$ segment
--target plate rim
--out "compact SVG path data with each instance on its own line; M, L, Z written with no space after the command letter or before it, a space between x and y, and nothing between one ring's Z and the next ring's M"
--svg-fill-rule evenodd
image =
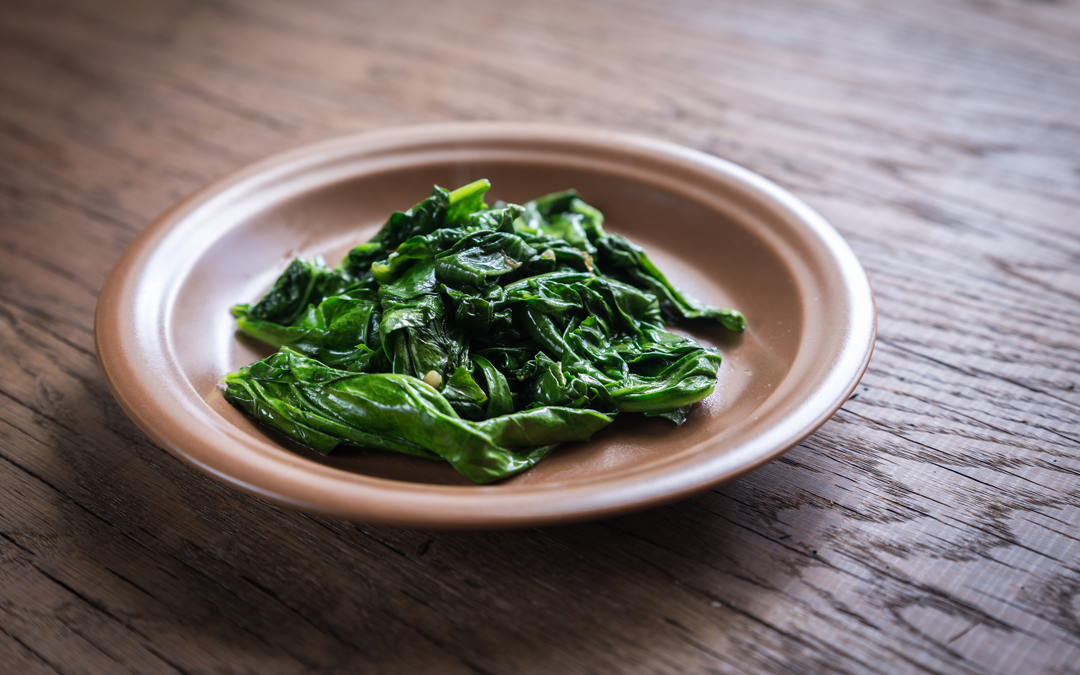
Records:
M443 529L525 527L566 523L618 515L685 498L742 475L782 455L816 431L843 405L860 381L871 359L876 339L877 313L870 281L848 243L824 218L787 190L760 175L724 159L665 140L630 133L574 126L507 122L458 122L399 127L336 137L281 152L232 171L173 204L134 237L115 262L103 284L95 312L94 339L97 362L110 391L134 423L168 452L221 482L264 499L297 509L362 522ZM136 378L133 359L150 357L144 348L160 335L124 335L133 323L136 297L148 260L165 237L202 207L253 180L328 161L327 156L351 157L366 151L372 157L426 144L465 147L480 142L554 143L594 152L609 151L667 160L740 187L745 194L787 214L792 222L817 238L835 262L848 294L848 324L825 389L816 391L813 410L800 408L797 422L789 419L767 448L739 461L712 462L659 473L653 464L570 484L536 484L505 491L496 486L435 486L368 477L319 464L295 455L274 467L253 465L208 453L196 443L244 442L237 432L217 441L196 429L179 428L154 402L154 393ZM569 509L549 499L552 489L568 493ZM295 484L303 475L323 486L322 490ZM592 491L599 482L605 488L600 495ZM686 464L685 460L659 463Z

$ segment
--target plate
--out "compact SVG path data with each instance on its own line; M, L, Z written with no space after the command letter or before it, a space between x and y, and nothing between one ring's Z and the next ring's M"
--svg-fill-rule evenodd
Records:
M96 353L107 384L126 413L159 445L206 474L233 487L289 507L357 521L432 528L482 528L538 526L611 516L687 497L742 474L782 454L821 426L849 396L867 367L875 338L875 309L868 279L849 246L823 218L778 185L722 159L663 141L593 129L497 123L469 123L405 128L330 140L278 155L224 177L173 206L141 232L119 258L102 287L95 322ZM415 458L350 450L323 457L250 420L224 400L216 385L221 376L270 352L236 332L229 306L258 299L293 257L321 254L333 265L350 247L369 238L392 211L405 209L428 195L433 184L454 188L484 176L493 183L487 198L518 202L571 186L606 215L607 228L641 244L678 287L713 305L736 307L746 314L750 328L742 335L697 325L689 333L724 356L717 387L680 428L665 420L624 416L585 443L565 444L530 471L492 485L470 485L446 464Z

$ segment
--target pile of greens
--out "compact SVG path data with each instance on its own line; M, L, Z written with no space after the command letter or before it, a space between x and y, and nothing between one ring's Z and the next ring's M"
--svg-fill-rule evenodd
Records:
M370 241L354 248L335 269L319 259L293 261L261 301L232 308L241 330L280 351L223 378L224 395L253 418L324 454L341 444L445 460L474 482L489 483L529 468L562 442L586 440L622 412L665 417L681 425L691 405L712 393L721 359L716 351L666 331L664 324L697 319L715 320L732 331L744 331L745 319L737 310L711 308L676 291L638 246L603 229L603 215L570 191L548 195L525 204L484 204L489 181L480 180L450 192L436 186L430 197L404 212L396 212Z

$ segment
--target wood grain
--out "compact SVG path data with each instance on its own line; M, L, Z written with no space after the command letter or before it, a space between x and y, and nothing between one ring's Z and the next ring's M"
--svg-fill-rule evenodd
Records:
M1080 31L1080 5L1074 0L985 0L891 3L854 0L497 3L486 0L367 2L54 0L0 3L0 671L14 673L625 673L1080 673ZM571 527L517 532L440 533L359 526L287 511L218 485L156 447L124 416L101 381L92 349L92 317L103 276L132 236L175 200L229 170L289 147L350 132L421 122L472 119L566 122L626 130L673 140L738 162L780 183L816 207L851 243L870 274L881 315L876 353L857 394L820 431L777 462L698 498L628 517Z

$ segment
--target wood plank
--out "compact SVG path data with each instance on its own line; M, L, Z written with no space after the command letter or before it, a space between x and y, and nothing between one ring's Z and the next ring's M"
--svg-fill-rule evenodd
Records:
M1080 663L1080 171L1080 7L1074 2L885 3L857 0L495 3L479 0L440 3L179 1L78 3L53 0L0 5L0 662L13 672L378 672L1069 673ZM160 211L207 181L274 152L335 135L419 122L500 118L589 125L654 135L731 159L789 188L826 216L851 243L876 288L880 340L863 384L835 417L782 459L702 496L652 511L596 523L521 532L444 533L358 526L284 510L220 486L157 448L125 417L105 388L93 357L92 324L98 288L125 244Z

